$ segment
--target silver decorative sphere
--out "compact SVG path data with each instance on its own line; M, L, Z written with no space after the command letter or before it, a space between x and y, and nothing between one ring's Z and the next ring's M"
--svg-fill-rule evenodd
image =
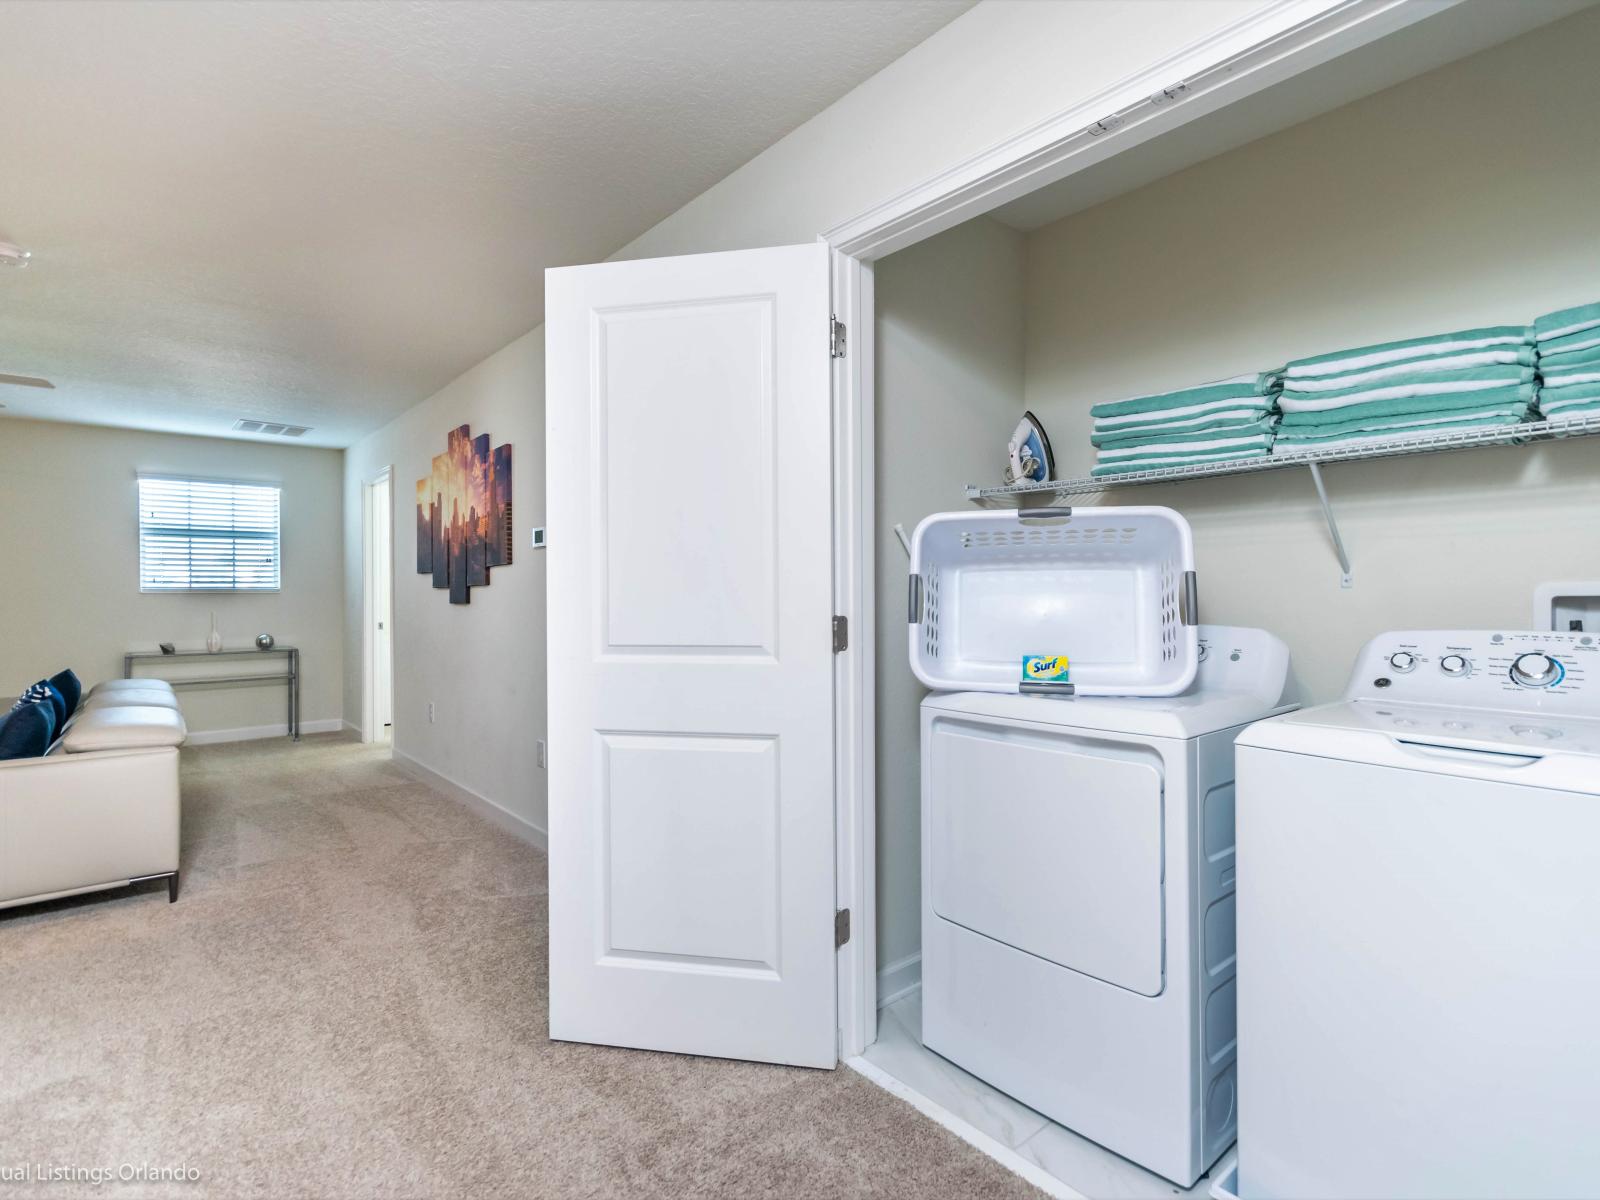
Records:
M275 638L270 633L262 633L256 637L255 642L258 649L263 651L270 650L275 646Z

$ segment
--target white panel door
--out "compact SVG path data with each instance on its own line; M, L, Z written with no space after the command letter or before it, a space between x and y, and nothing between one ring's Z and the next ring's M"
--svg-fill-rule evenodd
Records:
M822 244L559 269L546 272L551 1034L552 1038L823 1067L836 1065L830 388L828 255Z

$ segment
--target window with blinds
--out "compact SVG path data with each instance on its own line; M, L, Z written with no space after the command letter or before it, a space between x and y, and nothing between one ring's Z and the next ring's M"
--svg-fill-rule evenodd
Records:
M276 485L142 475L139 479L140 591L147 592L216 591L274 591L280 588L280 488Z

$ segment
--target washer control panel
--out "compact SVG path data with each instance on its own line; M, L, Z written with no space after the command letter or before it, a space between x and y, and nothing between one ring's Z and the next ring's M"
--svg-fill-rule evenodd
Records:
M1566 713L1576 716L1600 716L1600 635L1573 632L1505 631L1402 631L1383 634L1363 648L1345 697Z

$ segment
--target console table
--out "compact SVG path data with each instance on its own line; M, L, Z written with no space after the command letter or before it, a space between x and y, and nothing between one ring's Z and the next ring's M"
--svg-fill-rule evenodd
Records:
M221 650L214 653L206 650L181 650L168 654L159 651L130 651L124 655L124 678L136 678L134 665L155 660L206 658L228 658L281 656L285 659L286 672L279 674L242 673L198 676L182 676L167 681L175 688L204 685L223 686L241 686L265 682L285 684L287 692L287 725L290 738L300 740L299 651L296 647L275 646L267 650L256 648Z

